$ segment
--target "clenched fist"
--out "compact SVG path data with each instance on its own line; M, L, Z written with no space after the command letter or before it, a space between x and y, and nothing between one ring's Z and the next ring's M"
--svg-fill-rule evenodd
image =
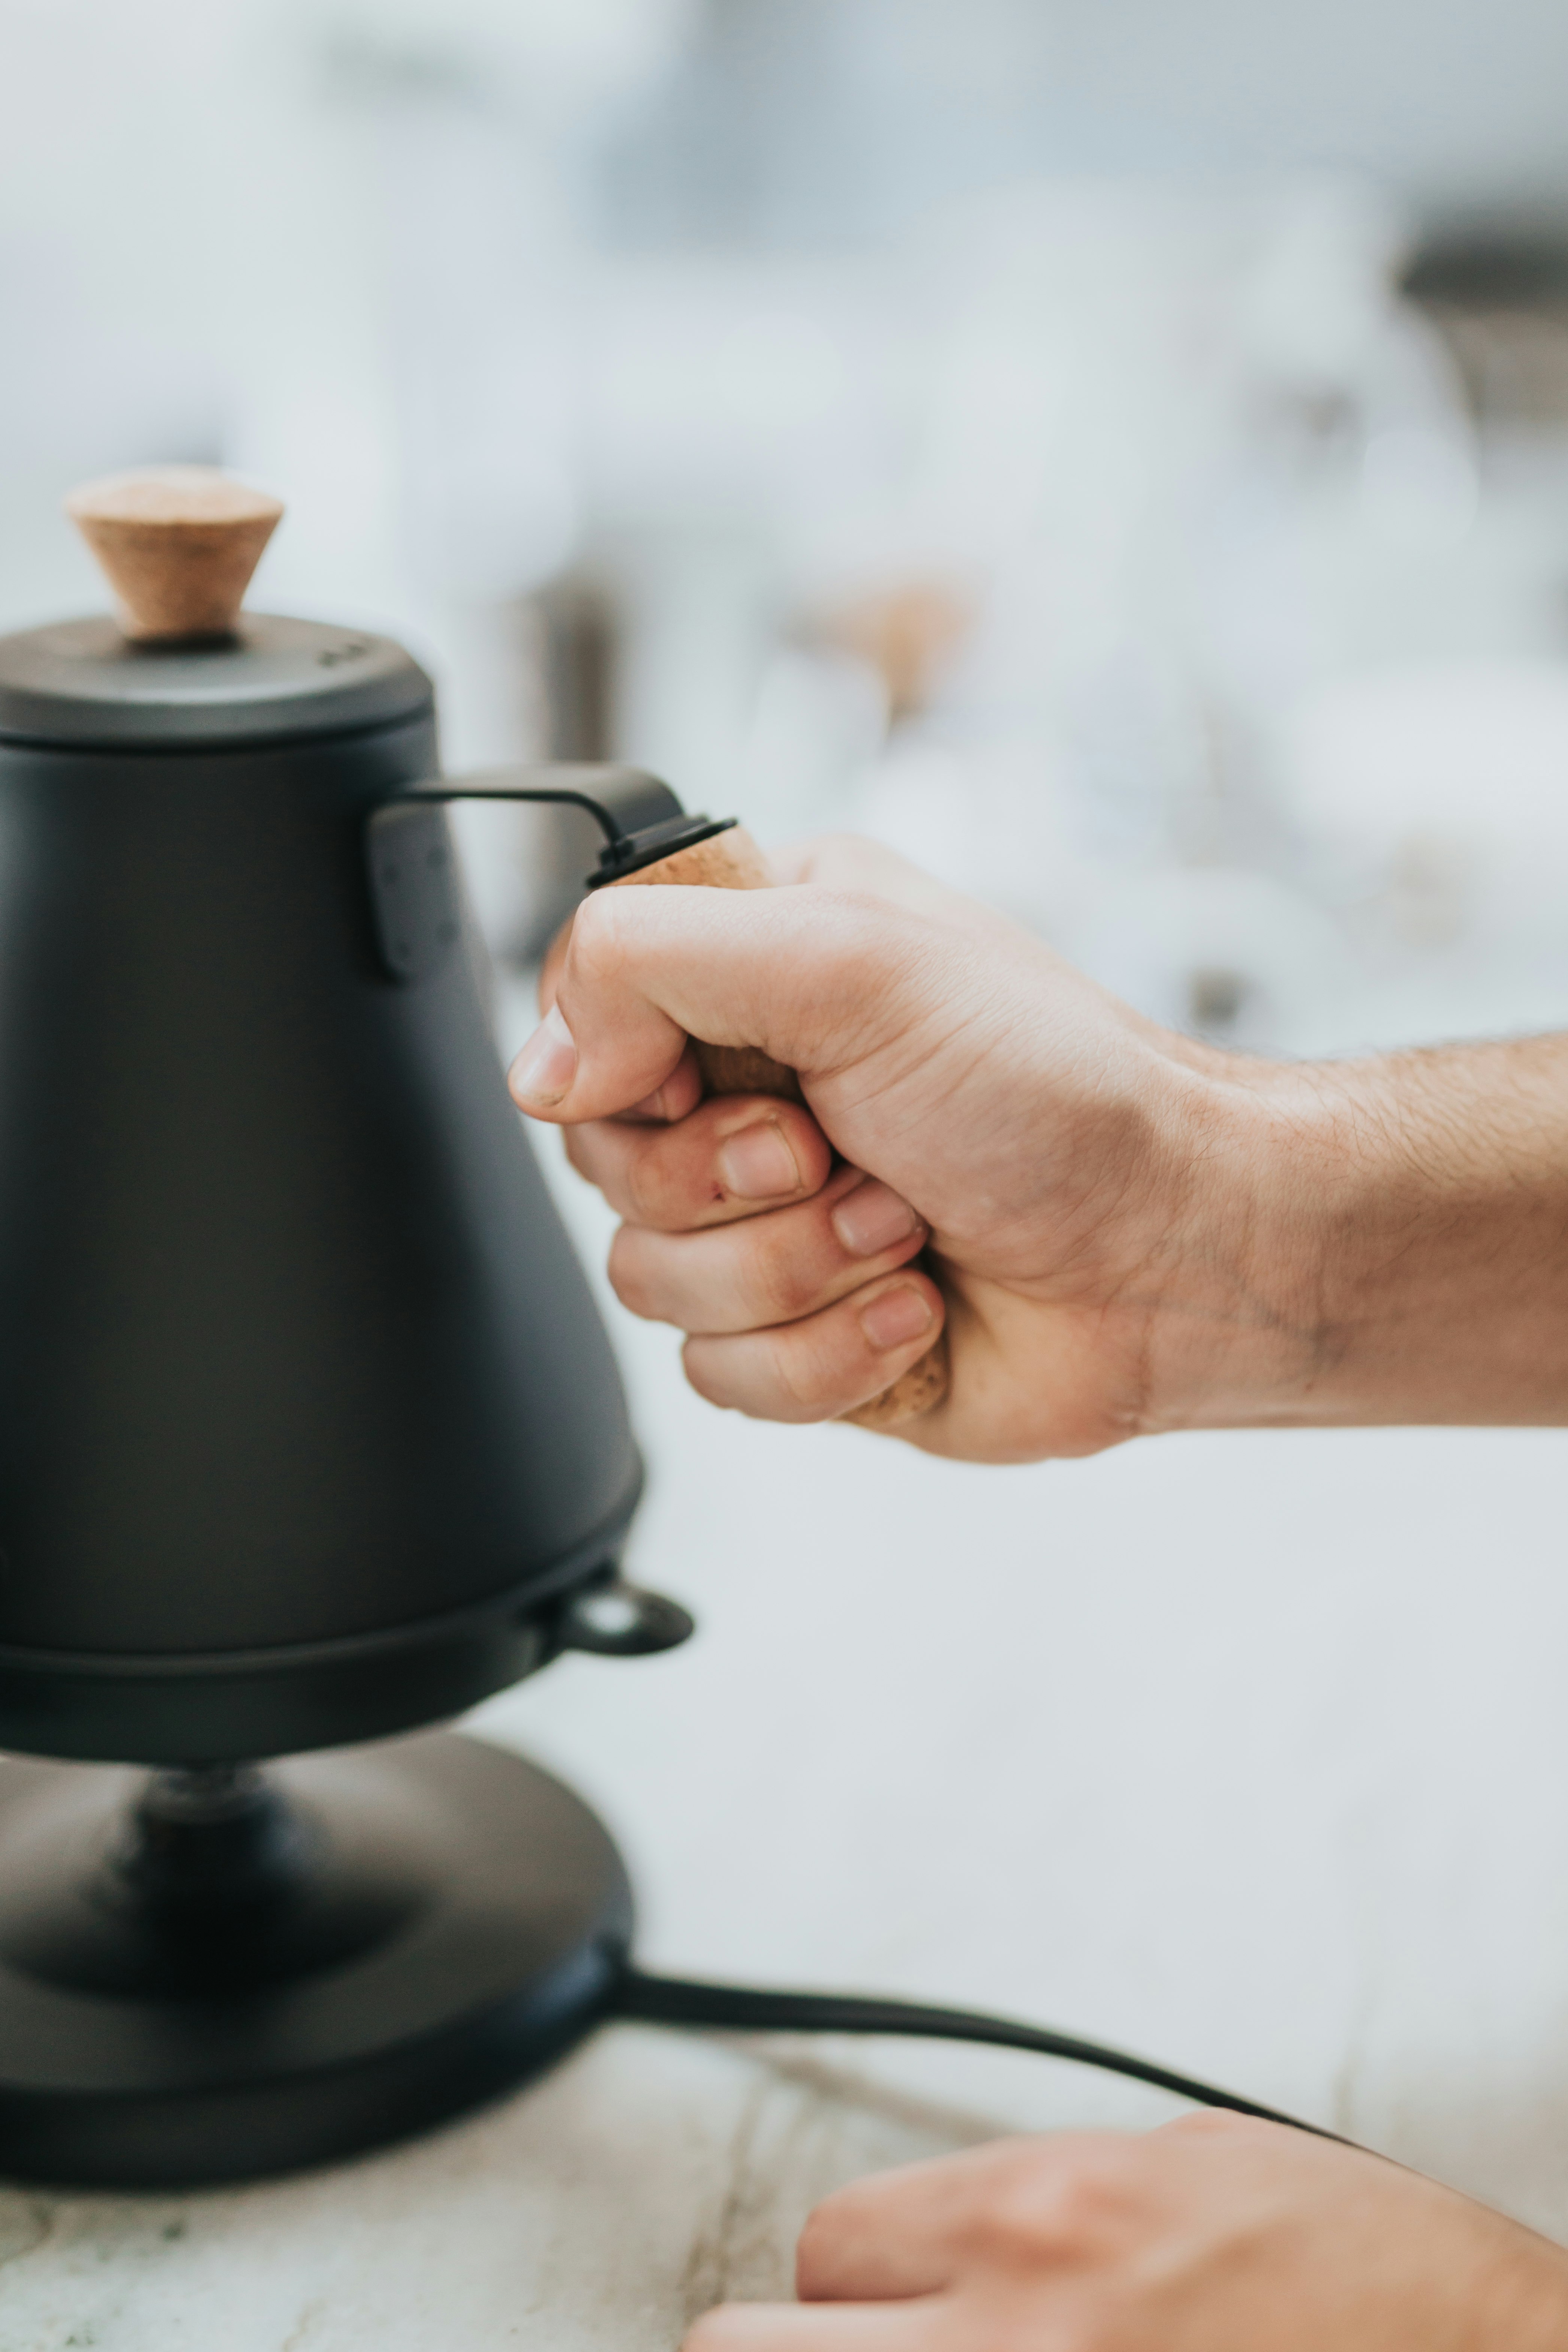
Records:
M567 1129L570 1156L623 1217L609 1271L626 1306L685 1330L687 1375L711 1402L781 1421L815 1421L854 1412L921 1359L945 1321L952 1373L945 1399L896 1433L931 1452L997 1462L1088 1453L1141 1433L1194 1426L1369 1421L1562 1422L1568 1403L1568 1052L1561 1040L1301 1067L1222 1055L1156 1028L1076 972L1029 933L865 843L828 839L780 864L774 890L605 889L586 899L545 972L546 1017L510 1073L519 1105ZM759 1048L799 1072L805 1105L751 1096L704 1100L689 1037Z

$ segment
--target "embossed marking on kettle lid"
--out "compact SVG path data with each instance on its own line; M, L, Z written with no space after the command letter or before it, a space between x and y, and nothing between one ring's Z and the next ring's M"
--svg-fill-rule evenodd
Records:
M387 637L333 625L246 613L228 639L194 644L133 642L106 615L63 622L0 638L0 736L58 743L183 748L274 740L390 723L427 710L434 692L426 674L404 648Z

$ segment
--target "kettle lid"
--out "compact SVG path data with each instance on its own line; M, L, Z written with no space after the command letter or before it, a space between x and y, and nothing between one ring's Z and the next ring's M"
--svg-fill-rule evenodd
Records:
M274 496L210 467L162 466L113 475L78 487L66 508L93 551L114 594L120 620L79 619L0 638L0 738L81 746L194 749L363 729L426 714L434 701L430 680L401 646L373 634L307 621L251 614L242 610L246 588L285 509Z
M180 642L137 641L106 615L62 622L0 637L0 737L51 744L190 750L357 730L416 717L431 708L434 689L426 674L403 647L389 638L343 626L246 612L224 638Z

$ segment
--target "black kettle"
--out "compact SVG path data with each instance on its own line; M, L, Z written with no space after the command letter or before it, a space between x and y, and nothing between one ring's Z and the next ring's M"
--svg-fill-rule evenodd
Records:
M531 2071L602 2013L630 1936L629 1894L614 1845L578 1799L519 1758L446 1732L388 1739L449 1717L572 1646L626 1653L671 1645L691 1629L679 1607L615 1581L641 1472L610 1344L507 1096L486 1009L484 961L452 865L429 677L396 643L355 629L237 613L277 503L196 468L98 485L73 502L126 611L0 638L0 1748L73 1762L0 1762L0 2172L122 2186L215 2179L330 2157L416 2126ZM593 803L618 858L702 830L653 779L597 774ZM522 797L577 797L571 775L480 782Z
M609 1342L500 1080L476 940L456 889L444 813L427 803L373 860L372 817L438 773L432 683L406 652L385 638L312 622L255 617L204 640L137 640L107 618L68 622L0 639L0 1745L62 1756L203 1762L323 1747L447 1716L536 1665L558 1634L561 1600L612 1570L639 1491L639 1464ZM435 905L452 951L411 963L384 919L401 864L444 867Z

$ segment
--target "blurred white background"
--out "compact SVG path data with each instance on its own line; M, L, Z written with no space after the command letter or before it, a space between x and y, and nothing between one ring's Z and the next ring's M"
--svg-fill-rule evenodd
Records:
M0 0L0 625L102 602L58 508L73 479L151 459L221 459L289 500L254 601L383 624L421 647L440 677L449 765L540 752L626 756L768 838L842 823L877 833L1036 926L1150 1013L1221 1041L1296 1055L1568 1023L1568 14L1558 0L1322 0L1308 10L1224 0ZM849 1433L743 1430L683 1394L668 1339L618 1321L655 1481L637 1561L707 1610L710 1638L665 1667L571 1663L493 1713L566 1761L629 1830L651 1893L655 1957L1009 2001L1300 2104L1568 2231L1568 1875L1563 1847L1562 1439L1510 1433L1208 1437L997 1476L922 1462ZM471 872L493 946L521 974L584 859L584 844L496 814L464 818ZM886 2063L990 2113L1036 2120L1144 2110L994 2059L900 2055ZM570 1211L595 1255L605 1225L580 1192ZM529 1019L521 976L505 1000L509 1037Z
M383 621L427 649L442 677L449 763L556 751L617 753L665 771L692 804L742 809L765 837L843 822L882 835L1021 914L1150 1012L1222 1039L1293 1052L1550 1024L1568 1013L1568 17L1549 0L1338 0L1309 12L1182 0L0 0L0 621L21 624L99 597L58 509L74 478L155 457L218 457L279 488L291 509L257 591L259 601ZM545 824L492 811L464 817L476 887L497 949L526 956L582 858Z

